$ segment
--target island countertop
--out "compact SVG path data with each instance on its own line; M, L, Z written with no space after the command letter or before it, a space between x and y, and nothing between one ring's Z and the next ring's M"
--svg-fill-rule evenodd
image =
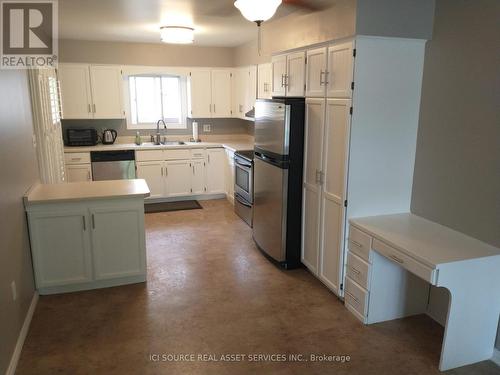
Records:
M42 203L49 203L75 201L132 197L148 197L150 193L149 187L144 179L130 179L126 180L92 181L51 184L36 184L27 192L23 199L26 206Z

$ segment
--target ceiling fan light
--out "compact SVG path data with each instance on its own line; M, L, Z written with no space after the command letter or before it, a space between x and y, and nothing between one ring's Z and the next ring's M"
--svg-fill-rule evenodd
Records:
M193 43L194 39L194 28L190 27L182 26L165 26L161 27L160 26L161 41L165 43L180 44L188 44Z
M254 22L261 21L261 22L269 20L275 13L278 7L282 2L282 0L236 0L234 4L236 8L238 8L244 17L248 20Z

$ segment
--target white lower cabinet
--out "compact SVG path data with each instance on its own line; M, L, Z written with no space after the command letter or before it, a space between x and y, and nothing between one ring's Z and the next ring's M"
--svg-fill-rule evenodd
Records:
M76 164L72 165L66 165L66 182L73 182L92 181L92 171L91 164Z
M207 152L206 179L207 193L212 194L225 194L225 177L224 168L226 156L223 148L217 148L215 149L208 149Z
M147 161L145 162L137 162L136 166L137 168L137 178L146 180L150 190L150 198L160 198L165 195L164 161Z
M166 195L170 197L187 196L192 195L192 183L191 162L188 160L178 160L174 161L165 161L166 179Z
M234 154L234 152L228 149L226 152L226 163L225 174L226 196L229 201L234 205L234 193L235 177Z
M92 232L92 244L94 275L95 279L100 280L113 278L139 275L143 273L144 269L144 254L137 251L141 246L144 241L144 234L143 227L144 213L136 209L116 207L104 207L100 208L91 208L90 212L91 216ZM109 250L115 248L117 252Z
M147 199L176 198L207 195L211 197L226 194L226 154L224 148L206 149L154 150L136 151L137 177L146 180L151 191L151 196Z
M144 207L142 197L117 199L110 201L83 201L46 203L32 206L27 209L31 247L36 286L40 294L49 294L97 288L145 281L146 269L144 222Z
M37 288L48 287L70 284L87 282L92 280L92 273L89 216L88 210L83 209L34 212L29 214L29 222L32 252Z

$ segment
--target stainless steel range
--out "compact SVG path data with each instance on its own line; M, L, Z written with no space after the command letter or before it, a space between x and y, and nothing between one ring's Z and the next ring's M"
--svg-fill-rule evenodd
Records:
M235 194L235 211L248 225L252 227L253 219L253 164L254 150L246 150L244 151L239 151L235 152L235 184L234 188Z

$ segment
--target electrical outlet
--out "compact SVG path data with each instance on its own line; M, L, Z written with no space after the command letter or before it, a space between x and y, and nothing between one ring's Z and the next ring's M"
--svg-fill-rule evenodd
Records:
M15 281L12 281L11 283L11 287L12 297L13 301L16 301L17 297L17 292L16 285Z
M211 132L211 125L209 124L204 124L203 127L203 131L206 132Z

